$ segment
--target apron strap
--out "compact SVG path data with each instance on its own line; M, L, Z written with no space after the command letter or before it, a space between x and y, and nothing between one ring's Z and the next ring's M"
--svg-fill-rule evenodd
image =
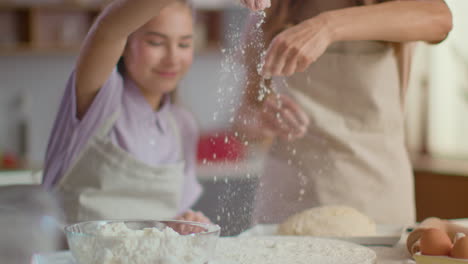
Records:
M118 109L108 118L105 121L101 126L97 128L96 132L91 136L85 144L85 145L82 149L76 156L73 161L65 172L63 177L58 181L54 188L55 189L57 189L65 179L67 177L68 177L69 172L76 164L82 157L85 149L89 147L91 140L92 142L95 138L99 138L102 139L106 137L109 132L112 128L114 124L117 120L120 115L120 109ZM75 140L77 131L75 131L72 136L72 140ZM71 147L75 144L69 144L68 149L69 154L71 151Z

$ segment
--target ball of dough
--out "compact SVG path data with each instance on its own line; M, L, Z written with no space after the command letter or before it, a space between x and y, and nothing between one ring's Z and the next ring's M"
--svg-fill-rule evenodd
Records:
M278 227L278 235L291 235L310 236L333 237L364 236L371 236L376 235L376 224L372 219L353 208L345 206L325 206L321 207L317 207L303 211L290 217Z

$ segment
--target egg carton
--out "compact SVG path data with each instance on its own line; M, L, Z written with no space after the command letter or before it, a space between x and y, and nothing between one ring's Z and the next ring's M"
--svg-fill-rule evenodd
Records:
M423 255L419 252L415 254L414 253L413 257L416 261L417 264L468 264L468 259L464 259L454 258L446 256L435 256Z

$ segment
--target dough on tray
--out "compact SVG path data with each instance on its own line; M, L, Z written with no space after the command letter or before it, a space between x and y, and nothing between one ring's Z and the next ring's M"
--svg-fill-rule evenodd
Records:
M279 235L297 235L310 236L333 237L362 236L371 236L376 235L376 224L372 219L353 208L346 206L324 206L322 207L317 207L303 211L290 217L278 227L277 231Z

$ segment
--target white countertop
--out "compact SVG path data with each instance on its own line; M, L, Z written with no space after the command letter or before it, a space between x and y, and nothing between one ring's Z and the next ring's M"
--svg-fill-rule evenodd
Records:
M411 260L409 254L408 254L404 245L399 245L393 248L387 247L369 247L376 252L378 264L414 264L415 262ZM37 256L32 264L76 264L73 259L70 252L66 251L43 256Z

